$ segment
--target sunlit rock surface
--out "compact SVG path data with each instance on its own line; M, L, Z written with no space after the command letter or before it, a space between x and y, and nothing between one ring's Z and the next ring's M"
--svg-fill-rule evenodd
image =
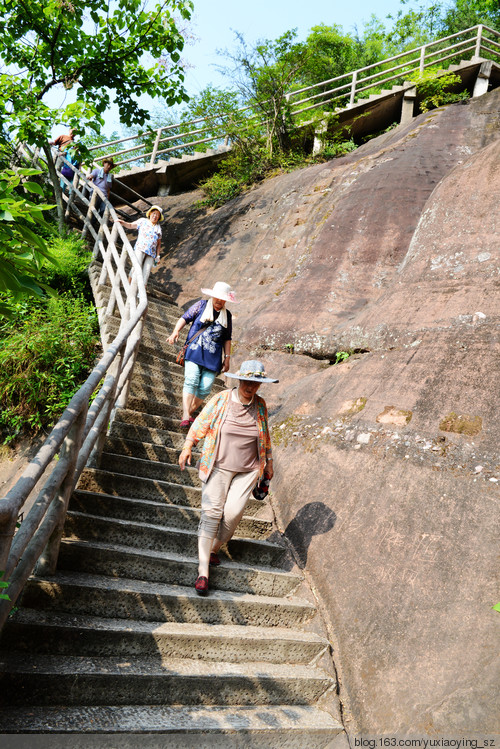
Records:
M235 286L241 303L233 308L235 318L233 367L249 354L261 357L280 383L261 388L271 410L275 448L274 503L280 526L285 530L320 599L330 629L348 729L374 733L409 732L433 735L498 733L498 630L500 615L491 608L499 599L496 564L500 473L499 381L500 195L500 89L470 102L431 112L374 139L349 156L270 179L214 212L195 209L200 192L163 198L167 251L155 275L182 305L199 298L201 289L223 279ZM337 351L357 352L341 364L334 365Z

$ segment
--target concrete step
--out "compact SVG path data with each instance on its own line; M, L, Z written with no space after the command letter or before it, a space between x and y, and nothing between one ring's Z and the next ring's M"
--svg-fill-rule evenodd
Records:
M178 342L172 345L167 342L167 338L172 333L172 328L163 321L147 315L143 327L143 333L158 343L165 346L167 350L176 351L185 343L186 336L189 326L185 326L180 333ZM120 319L116 317L110 317L107 321L110 330L116 334L120 326ZM177 320L181 312L179 309L179 315L177 315Z
M196 553L152 550L94 540L86 541L63 539L61 543L59 561L59 569L68 571L134 579L159 583L163 582L185 586L193 586L198 573L198 559ZM249 565L244 562L232 561L221 555L222 564L218 567L210 569L211 586L213 590L243 593L254 593L267 596L273 595L282 596L289 594L301 580L297 575L266 566Z
M151 427L125 423L116 419L112 422L109 434L112 439L126 440L130 442L147 442L155 446L164 445L171 449L180 451L185 441L187 430L183 431L175 431L158 429Z
M176 527L112 518L107 518L100 516L72 511L67 514L63 538L80 541L97 541L107 544L130 547L136 549L165 552L195 557L198 549L198 539L196 529L181 529ZM259 566L276 567L282 561L285 551L284 547L267 541L239 537L230 541L222 558L251 565L253 559L258 561Z
M89 491L140 499L148 499L154 501L161 501L171 504L195 507L201 507L201 489L197 487L181 486L180 484L122 474L118 474L100 469L87 468L82 472L77 488ZM253 515L261 509L263 503L251 498L247 504L245 511L246 515Z
M179 429L179 420L178 412L174 411L172 417L162 416L146 413L129 408L118 410L116 416L121 423L134 424L140 426L145 426L168 431L183 431ZM187 428L182 434L187 434Z
M132 440L126 440L122 438L108 437L105 442L104 448L104 452L146 460L173 464L177 465L180 449L166 447L149 443ZM199 451L195 449L193 453L199 455Z
M182 395L175 400L175 406L171 403L153 400L136 396L131 394L128 399L127 405L127 409L145 414L149 414L166 418L172 425L181 421L183 413L181 402Z
M155 370L150 368L143 369L141 362L137 362L132 379L130 393L137 397L151 399L160 402L171 402L175 405L180 405L182 397L182 393L184 381L184 369L176 366L178 373L172 376L172 372L159 368ZM211 395L226 389L226 385L221 378L216 378L212 386Z
M13 652L2 655L0 663L3 672L0 676L0 686L6 705L104 705L124 705L136 703L148 705L189 704L247 705L266 704L312 704L334 684L333 679L319 669L301 665L263 664L192 661L188 659L170 659L165 666L158 657L125 658L119 657L91 657L36 655Z
M140 476L151 479L156 479L179 484L183 486L192 486L201 487L201 483L199 478L197 469L194 467L187 467L182 471L177 463L166 463L104 452L101 456L101 461L100 468L104 470L136 477Z
M183 380L167 381L163 381L157 376L153 384L150 378L146 379L142 377L138 377L134 376L131 383L130 390L130 396L140 399L147 400L153 400L159 403L163 403L178 407L182 402L182 398Z
M220 661L222 653L225 662L256 662L309 664L318 658L329 646L328 641L316 634L292 629L235 625L214 625L172 622L150 622L71 615L33 609L20 609L6 624L2 638L2 650L6 652L17 650L30 653L109 657L157 657L165 664L172 658L187 658L193 660Z
M176 323L179 318L184 312L179 308L171 309L166 305L149 301L145 320L152 322L159 326L163 326L165 333L169 335L173 330ZM112 325L111 320L115 319L119 323L121 319L121 313L116 305L113 314L105 317L105 325ZM101 294L99 300L101 306L106 308L109 300L109 291Z
M156 313L160 313L162 319L167 315L172 316L172 319L178 319L183 313L183 311L175 302L171 301L167 298L161 298L155 293L148 295L148 317L152 312ZM99 291L103 298L107 301L109 300L111 292L111 286L107 284L99 287Z
M173 352L170 346L168 351L163 345L158 345L149 341L146 335L141 340L137 356L137 360L143 362L149 362L153 359L158 359L165 369L172 364L179 367L176 363L176 353Z
M81 474L77 488L97 492L101 491L107 494L126 496L132 498L159 500L174 504L199 507L201 500L201 489L197 487L182 486L178 484L115 473L99 469L86 468Z
M164 415L168 418L172 418L172 414L178 415L182 415L182 389L183 381L171 383L158 381L158 377L155 382L147 383L134 377L131 387L130 396L127 405L127 409L158 415ZM226 389L226 386L215 382L213 386L209 397ZM171 410L172 408L176 408L175 412Z
M135 364L132 379L132 383L140 383L146 386L159 388L160 390L168 387L173 391L177 391L179 385L181 393L184 379L184 369L177 365L166 367L161 362L157 365L154 361L150 363L137 360Z
M315 707L302 705L246 706L155 706L128 705L124 706L73 706L65 708L51 706L23 708L12 707L0 711L0 721L4 731L16 733L51 733L50 749L62 749L72 745L70 734L55 735L62 730L78 734L95 733L116 736L117 746L121 747L118 737L120 733L141 734L141 745L145 744L148 734L163 734L172 738L163 739L162 745L178 749L258 749L280 748L293 749L326 749L344 729L330 714Z
M76 490L73 494L70 501L70 510L89 513L109 518L115 518L126 520L132 518L136 521L177 527L183 529L197 529L200 517L200 509L191 507L170 505L164 503L147 500L134 499L91 492ZM244 516L238 525L234 537L243 537L265 539L272 531L272 521L257 518Z
M157 622L190 622L217 625L235 625L275 627L299 627L315 615L315 608L309 602L293 597L285 597L281 594L267 595L212 589L207 597L197 595L191 580L189 586L103 575L92 573L87 574L60 570L53 576L44 578L33 577L28 580L24 590L21 603L22 607L79 615Z
M148 281L147 287L147 291L148 299L154 299L167 304L171 304L177 306L172 296L161 287L154 279L150 277Z
M183 375L184 370L175 361L175 355L165 352L154 347L152 348L141 344L141 345L137 354L137 362L144 364L153 364L157 367L161 368L163 371L167 371L171 366L175 366L175 368L179 368L180 373Z

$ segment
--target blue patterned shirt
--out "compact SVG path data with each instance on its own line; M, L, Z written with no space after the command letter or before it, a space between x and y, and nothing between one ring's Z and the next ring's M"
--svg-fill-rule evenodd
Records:
M186 340L191 339L200 328L204 328L203 332L188 346L185 357L186 361L191 361L212 371L220 372L222 364L222 352L225 341L232 339L232 318L230 310L226 310L228 322L226 329L217 321L218 313L215 312L215 319L213 323L206 323L202 324L200 319L207 304L207 300L202 299L190 307L181 317L192 324Z

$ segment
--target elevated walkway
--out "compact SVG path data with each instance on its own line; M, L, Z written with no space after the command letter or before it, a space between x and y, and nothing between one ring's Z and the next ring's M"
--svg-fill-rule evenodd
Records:
M118 198L133 199L124 186L131 187L145 197L156 196L165 196L169 194L193 188L198 182L207 177L216 170L218 164L224 159L231 150L230 145L222 145L217 148L208 150L202 153L186 154L179 158L172 158L168 161L161 160L154 164L141 167L137 165L128 171L120 172L119 179L121 184L114 184L114 190Z
M302 124L299 129L310 131L314 153L320 150L322 141L328 134L340 130L359 144L368 137L381 132L392 125L406 122L418 114L422 96L417 94L415 82L406 81L360 99L351 105L334 110L335 118L329 127L316 121ZM117 197L113 202L119 202L119 198L132 199L124 186L130 186L145 196L162 196L191 189L216 170L218 165L231 151L231 145L222 145L217 148L172 159L141 167L137 166L120 174L120 184L115 189ZM444 69L443 73L455 73L461 79L452 90L456 92L467 91L471 97L479 96L500 85L500 63L475 56L468 60L463 60Z
M394 123L405 123L418 114L420 105L423 97L417 95L415 83L406 80L402 85L395 85L390 89L384 89L376 94L372 94L366 99L359 100L353 106L335 111L337 118L336 128L343 128L348 131L354 141L359 143L362 139L380 132ZM500 64L493 61L475 57L450 66L442 72L454 73L461 78L452 90L456 92L467 91L471 97L479 96L491 89L500 86Z

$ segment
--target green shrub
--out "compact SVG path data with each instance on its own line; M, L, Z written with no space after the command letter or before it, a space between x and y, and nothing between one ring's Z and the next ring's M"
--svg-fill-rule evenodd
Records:
M40 280L60 292L70 291L78 295L83 294L88 297L90 293L90 287L86 271L92 259L92 253L88 248L84 240L76 233L71 233L64 237L56 236L48 244L51 255L56 261L58 265L44 263L40 272Z
M207 197L200 201L198 205L205 206L219 207L233 198L238 196L243 191L243 186L241 182L234 178L220 173L216 173L199 185Z
M0 440L9 445L18 435L27 432L33 433L52 426L67 406L69 401L86 378L95 358L98 326L95 309L81 296L64 295L49 300L45 305L34 308L17 329L4 337L0 351Z
M444 105L468 99L469 95L468 91L455 92L447 90L462 82L460 76L454 73L445 73L437 68L427 68L426 70L409 76L409 80L413 80L416 84L417 96L422 98L420 105L420 110L423 113L438 107Z
M343 141L337 141L335 140L327 141L317 156L317 160L330 160L347 154L355 150L359 146L351 139Z

